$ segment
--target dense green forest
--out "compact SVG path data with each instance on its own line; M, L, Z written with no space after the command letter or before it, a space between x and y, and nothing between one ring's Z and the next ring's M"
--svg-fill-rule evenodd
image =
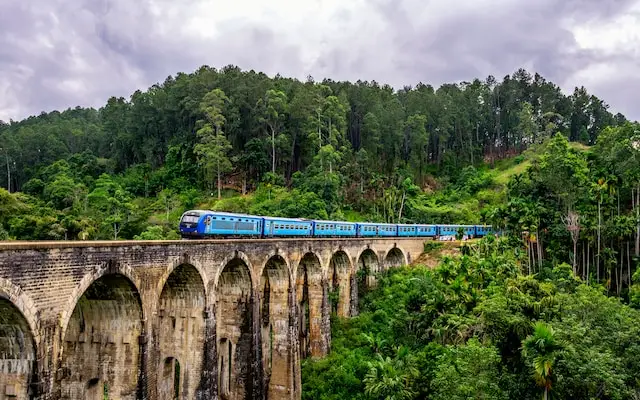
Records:
M375 221L482 222L484 205L496 201L495 191L476 192L490 188L493 182L480 172L485 166L515 155L559 131L571 141L594 145L605 126L622 126L626 120L621 114L612 115L603 101L579 87L569 96L539 75L520 70L500 81L493 77L435 87L423 84L398 90L373 82L302 81L228 67L218 70L205 66L190 74L180 73L127 99L111 97L100 110L79 108L40 114L21 121L0 124L0 154L7 173L0 173L0 185L11 193L1 192L0 237L18 239L176 238L177 219L183 210L196 206L273 215Z
M578 87L569 96L539 75L519 70L499 81L493 77L435 87L423 83L398 90L373 82L302 81L228 67L218 70L205 66L190 74L181 73L127 99L111 97L101 109L75 108L0 124L0 226L0 240L153 239L178 238L177 225L181 212L195 207L275 216L420 223L491 223L504 234L498 239L491 237L464 249L463 257L446 258L435 270L416 266L382 274L379 287L363 298L363 314L350 321L333 320L333 351L326 360L304 362L304 399L414 399L511 398L640 399L640 315L640 274L637 268L640 251L640 125L608 110L606 103Z
M522 274L528 258L518 239L490 237L463 249L463 256L445 256L439 266L434 269L418 266L393 269L381 277L379 287L366 295L362 302L362 314L347 320L332 319L332 350L325 359L303 361L303 400L400 400L421 399L444 400L483 399L501 400L578 399L640 399L640 311L622 303L619 299L607 295L607 289L601 285L588 284L575 276L569 263L547 264L534 275Z

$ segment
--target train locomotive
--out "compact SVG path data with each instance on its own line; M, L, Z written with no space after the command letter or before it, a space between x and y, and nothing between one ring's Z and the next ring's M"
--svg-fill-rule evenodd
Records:
M187 239L222 238L268 238L299 237L331 238L350 237L427 237L438 238L442 236L455 236L461 227L466 237L482 237L493 232L492 227L485 225L415 224L399 224L314 220L299 218L291 218L260 216L246 214L222 212L206 210L190 210L183 213L180 219L179 228L182 238Z

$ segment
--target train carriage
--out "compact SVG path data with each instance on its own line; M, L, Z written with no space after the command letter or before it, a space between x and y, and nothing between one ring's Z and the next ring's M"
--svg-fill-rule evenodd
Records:
M301 219L277 217L262 217L264 221L263 234L264 237L307 237L312 236L313 230L313 225L312 221Z
M438 236L453 236L457 235L459 229L462 228L463 230L463 234L470 238L475 236L475 225L438 225Z
M347 222L341 221L335 221L313 220L313 235L317 237L352 237L356 236L356 223Z
M397 228L398 236L401 237L413 237L418 236L417 233L416 225L408 224L397 224Z
M201 238L210 236L225 237L260 237L262 229L262 218L250 215L202 210L193 210L185 212L181 218L180 227L181 233L183 237L192 237Z
M357 223L357 236L362 237L368 237L372 236L376 237L380 237L397 236L397 225L393 224L375 223Z
M493 233L493 230L491 226L483 225L476 225L475 228L475 236L478 237L482 237L486 236L491 233Z
M438 233L437 231L438 225L425 225L417 224L416 226L415 224L416 230L416 236L419 237L436 237Z

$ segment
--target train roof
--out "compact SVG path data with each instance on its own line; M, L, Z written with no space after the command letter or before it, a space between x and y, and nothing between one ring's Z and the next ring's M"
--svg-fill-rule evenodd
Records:
M267 220L280 220L298 222L311 222L311 220L304 219L300 218L295 218L279 217L265 216L261 216L261 218L263 218Z
M440 226L449 226L466 227L474 227L478 225L474 225L458 224L437 224Z
M383 225L396 226L397 224L388 223L376 222L359 222L356 224L363 225Z
M313 220L314 222L321 223L341 224L356 224L355 222L341 221L323 220Z
M234 213L222 211L205 210L201 210L197 209L199 210L191 210L185 211L185 213L189 213L190 212L194 213L196 212L201 214L205 213L208 214L212 214L230 216L235 216L249 218L261 218L258 216L249 214L241 213Z
M436 226L439 224L410 224L406 223L408 224L397 224L395 225L402 226Z

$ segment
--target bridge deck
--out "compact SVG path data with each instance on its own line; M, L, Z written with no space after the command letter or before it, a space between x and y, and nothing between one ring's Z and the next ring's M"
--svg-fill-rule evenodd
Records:
M300 238L292 238L281 237L277 238L269 238L261 239L257 238L211 239L147 240L107 240L85 241L0 241L0 250L39 249L71 248L78 247L123 247L140 246L189 245L243 243L247 244L254 243L273 243L286 241L305 242L350 242L395 241L399 242L420 240L429 241L434 239L430 237L346 237L308 238L304 237Z

